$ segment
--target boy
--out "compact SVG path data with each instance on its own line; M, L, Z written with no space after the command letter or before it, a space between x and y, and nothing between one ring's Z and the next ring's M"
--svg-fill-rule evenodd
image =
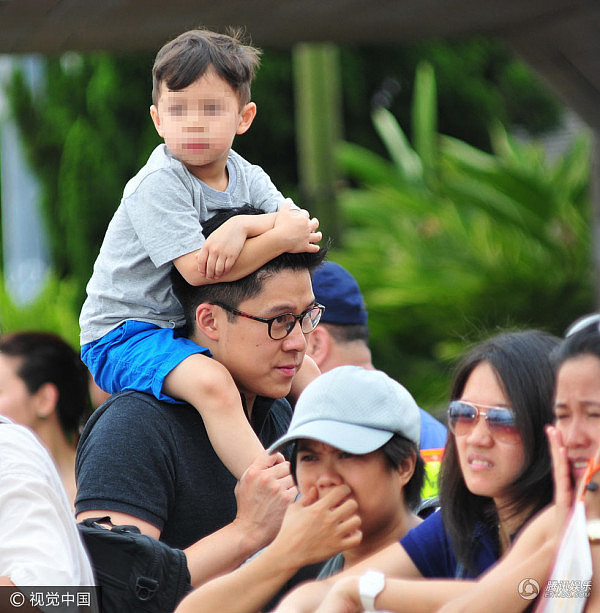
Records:
M128 388L151 393L160 400L189 402L200 412L215 451L237 479L263 449L244 415L238 392L228 371L210 357L210 351L183 338L184 315L170 285L169 274L173 264L188 283L194 285L239 279L283 252L318 251L318 221L285 200L266 174L230 149L234 136L248 131L256 113L256 105L250 101L250 85L259 62L259 51L240 42L236 36L225 36L202 29L186 32L164 46L157 55L153 69L153 104L149 110L156 129L165 142L154 150L145 166L126 185L120 206L111 220L87 290L88 295L80 316L82 356L98 385L110 393ZM219 209L239 206L248 203L269 212L265 215L233 217L204 241L201 224ZM312 371L305 374L306 381L318 373L313 362Z

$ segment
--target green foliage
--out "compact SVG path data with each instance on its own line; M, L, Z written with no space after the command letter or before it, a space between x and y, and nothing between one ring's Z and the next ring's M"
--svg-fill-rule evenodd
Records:
M79 333L78 316L79 308L77 286L73 280L60 280L55 277L49 277L39 297L32 303L24 306L15 304L12 300L0 275L0 334L21 330L37 330L53 332L59 335L75 348L79 348Z
M481 38L459 43L433 41L412 45L341 48L342 80L346 137L372 151L347 143L340 154L349 175L364 187L344 193L347 249L334 255L359 277L369 303L376 362L405 381L424 400L442 398L446 389L446 358L459 349L463 338L472 339L478 328L519 321L525 306L534 313L533 322L545 311L546 287L535 297L536 288L560 280L548 308L549 315L560 312L565 323L588 302L590 282L583 271L590 261L580 243L584 229L584 187L588 170L585 143L551 169L538 152L516 146L497 129L494 140L497 154L490 156L489 124L496 119L507 125L519 123L536 130L554 126L559 116L558 105L538 86L530 71L499 43ZM1 324L4 330L28 327L54 329L76 343L76 318L100 243L127 181L136 173L159 140L149 118L152 55L69 54L47 60L45 91L32 95L17 73L10 88L10 106L24 136L28 157L43 189L43 206L56 274L38 303L24 310L13 306L2 291ZM294 197L297 183L292 70L290 50L267 50L252 93L260 111L250 132L236 140L236 151L264 167L285 194ZM393 113L376 111L381 141L369 120L372 97L386 80L393 85L383 92ZM420 59L428 59L438 78L438 96L432 88L433 69L418 82L413 101L412 74ZM529 221L544 240L520 239ZM522 269L514 278L500 266L509 261ZM553 212L546 224L540 206L547 202ZM571 286L565 282L567 267L573 271ZM494 234L498 228L507 236L500 242ZM549 247L563 241L554 257ZM392 161L382 158L385 142ZM462 140L438 137L438 131ZM516 286L519 279L526 284L525 292Z
M19 72L14 75L9 90L12 111L24 136L26 151L32 167L41 179L43 193L42 204L51 245L54 266L59 276L72 279L81 300L108 223L118 205L125 183L139 168L159 139L148 117L151 83L150 77L151 59L145 56L111 56L103 53L86 56L69 54L47 60L45 91L32 94Z
M422 64L416 72L413 121L414 149L389 111L379 108L373 112L373 122L388 150L392 162L354 144L344 143L339 152L339 163L361 187L347 190L339 199L346 224L344 246L330 256L353 272L364 292L369 311L375 364L399 378L425 404L431 406L443 400L448 388L448 365L468 344L505 327L536 327L560 334L575 317L593 309L592 271L588 213L589 143L583 136L555 163L548 162L541 147L516 143L497 122L492 129L492 153L487 153L463 141L436 133L435 82L430 65Z
M45 220L50 239L54 267L60 277L75 277L81 299L107 225L118 204L125 183L138 171L159 139L147 114L150 103L152 54L111 55L106 53L82 54L69 53L46 61L46 83L43 91L32 94L19 74L15 74L9 89L10 107L24 136L28 158L42 185ZM542 110L556 108L522 63L515 60L501 44L481 38L456 44L434 41L413 45L341 48L346 130L350 139L374 150L380 146L369 120L370 99L387 76L401 84L401 90L389 101L406 132L414 130L401 119L409 117L410 95L409 79L420 56L429 58L446 85L440 94L441 106L453 112L439 117L440 129L474 144L488 137L484 128L493 117L509 123L519 110L520 91L526 90L528 107L535 108L536 125L547 125L558 117ZM297 160L295 148L293 87L290 50L267 50L252 91L259 111L251 131L236 140L235 148L243 155L263 166L286 195L297 196ZM419 155L428 158L418 134L412 136ZM411 116L419 114L420 105ZM527 123L526 116L517 118Z
M561 107L545 89L530 69L510 52L502 42L485 37L475 37L455 42L436 39L412 44L389 46L342 47L342 71L345 111L346 139L385 154L372 129L363 119L369 115L371 102L388 107L416 147L417 143L413 133L414 113L411 109L413 98L413 76L417 65L424 60L431 65L436 74L438 110L436 118L441 133L454 136L482 149L490 151L489 125L497 119L507 126L521 125L530 132L539 133L556 126L561 117Z
M437 75L439 111L435 118L442 133L455 136L486 150L490 150L489 124L496 119L507 125L520 125L535 133L555 127L560 119L561 107L539 82L531 70L499 41L478 37L458 42L429 40L414 44L358 46L340 46L345 138L381 154L385 151L369 120L373 97L384 96L399 124L418 146L412 132L414 115L411 111L413 74L420 60L428 60ZM251 130L236 140L236 151L264 167L284 193L293 197L297 182L297 160L294 127L294 97L290 50L266 49L253 88L253 99L257 102L258 113Z

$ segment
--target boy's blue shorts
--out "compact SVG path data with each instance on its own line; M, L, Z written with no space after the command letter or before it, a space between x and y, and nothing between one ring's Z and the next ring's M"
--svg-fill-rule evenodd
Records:
M173 403L181 402L162 393L164 380L168 373L190 355L201 353L211 357L210 351L186 338L182 328L161 328L153 324L132 320L128 320L101 338L81 347L81 356L99 387L109 393L127 390L135 390L152 394L160 400Z

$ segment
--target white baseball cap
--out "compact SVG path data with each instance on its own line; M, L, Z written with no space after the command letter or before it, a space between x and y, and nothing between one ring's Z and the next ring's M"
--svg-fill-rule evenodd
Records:
M391 439L395 432L420 445L420 415L418 406L409 392L401 385L382 371L365 369L357 366L340 366L319 376L307 386L298 399L288 431L285 435L271 445L268 452L272 452L292 441L305 438L320 441L352 454L366 454L378 449Z

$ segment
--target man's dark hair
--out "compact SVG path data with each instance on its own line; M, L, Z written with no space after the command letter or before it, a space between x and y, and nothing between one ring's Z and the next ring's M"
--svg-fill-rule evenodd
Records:
M185 88L204 75L211 68L232 87L239 100L240 106L247 104L251 98L250 86L260 61L260 50L242 42L243 30L230 30L228 34L221 34L203 29L197 29L183 33L163 46L157 54L152 71L153 78L152 101L157 106L162 83L170 90L177 91Z
M186 332L189 336L194 329L196 309L198 305L205 302L212 304L220 303L236 309L241 302L257 295L261 290L265 279L284 270L307 270L312 274L315 268L323 262L328 249L328 243L316 253L303 252L299 253L290 253L286 252L274 258L255 271L244 277L235 281L194 286L189 285L173 266L171 277L174 292L183 307L186 320ZM203 224L203 233L206 238L227 220L236 215L249 215L264 214L264 211L248 205L236 208L225 209L217 213ZM235 316L228 312L228 318L234 321Z
M369 343L369 329L367 325L357 324L334 324L330 322L321 322L320 326L325 326L337 343L342 344L358 341L363 341L367 346Z

